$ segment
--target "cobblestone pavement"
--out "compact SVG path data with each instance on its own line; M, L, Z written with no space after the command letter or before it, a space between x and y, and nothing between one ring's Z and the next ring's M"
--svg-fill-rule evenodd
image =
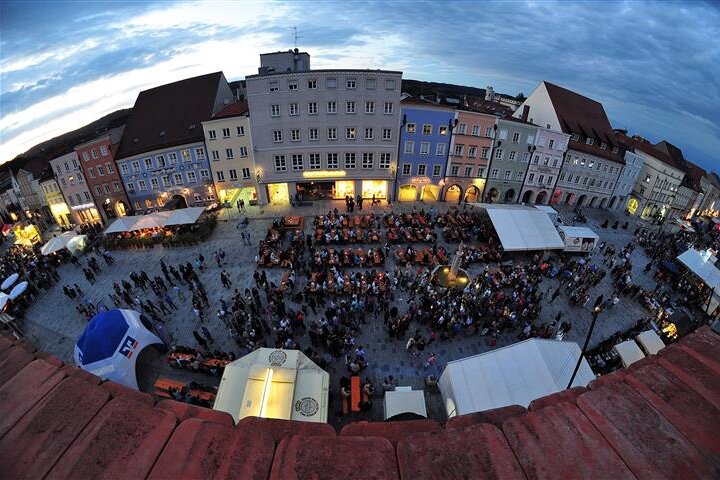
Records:
M219 308L219 301L222 297L229 302L232 290L223 289L219 276L223 267L231 273L232 288L244 289L251 286L258 239L262 238L274 218L289 214L310 216L326 212L336 206L341 209L341 202L324 202L305 207L249 207L245 213L250 219L247 229L252 235L253 247L242 246L237 225L238 211L220 212L218 227L209 240L195 247L165 248L160 246L144 250L114 251L113 255L117 261L113 266L103 268L94 285L87 283L80 269L69 264L61 267L60 274L65 284L77 283L95 304L101 302L113 309L110 294L114 280L127 279L130 272L145 270L151 278L161 274L160 263L161 258L169 265L192 260L202 253L207 267L199 276L206 287L211 302L205 325L214 334L214 348L241 353L214 312ZM488 337L476 336L463 337L437 343L427 348L424 353L435 352L438 356L438 362L427 371L424 367L425 358L416 358L404 351L405 341L389 340L382 325L382 318L369 316L357 341L364 346L370 365L362 374L373 380L379 392L382 379L389 374L394 375L401 384L423 389L426 374L440 374L446 362L485 352L517 342L516 333L504 333L492 347ZM62 282L39 297L27 314L23 327L30 342L68 362L72 362L74 343L87 323L76 312L74 303L62 294ZM605 241L620 248L632 239L637 220L618 212L587 209L588 223ZM648 313L635 301L622 298L619 304L601 315L591 341L591 347L619 330L627 329ZM552 304L545 304L537 324L552 321L558 312L563 311L563 320L572 321L572 328L565 339L582 344L589 326L591 301L585 308L569 306L564 293ZM200 326L192 312L190 297L187 293L184 300L176 299L179 310L167 318L166 327L177 344L196 345L191 332ZM640 247L632 255L634 281L652 289L655 283L651 277L641 272L647 261ZM426 396L429 416L441 420L445 418L439 394L427 392ZM331 390L336 392L339 377L347 374L344 364L335 360L330 368ZM608 274L591 293L591 299L602 293L607 299L612 293L612 277ZM606 219L630 221L628 230L603 229L598 226ZM363 212L410 211L413 205L395 204L390 206L367 208ZM220 248L226 252L225 265L219 269L215 263L212 253ZM402 312L409 300L407 291L397 290L396 303ZM284 269L268 269L268 279L279 285ZM378 398L369 418L382 420L382 403ZM546 278L541 285L541 291L557 288L558 280ZM332 394L329 418L336 423L335 413L339 408ZM473 264L467 270L473 276L483 269L484 264ZM441 203L433 205L436 214L447 210L450 206ZM305 287L305 278L298 274L297 291ZM391 271L395 261L388 258L385 269ZM457 245L446 245L450 254L456 252ZM303 348L310 344L306 337L299 340ZM417 203L415 207L429 209L432 205ZM306 222L306 231L310 231L312 222L310 217ZM209 377L205 383L217 383L217 379ZM561 215L573 215L560 207ZM594 254L593 261L599 262L599 254ZM314 317L311 312L305 321L311 321Z

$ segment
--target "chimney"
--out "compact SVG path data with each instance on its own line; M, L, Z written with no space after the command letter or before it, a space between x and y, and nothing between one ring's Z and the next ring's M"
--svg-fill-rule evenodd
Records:
M522 115L521 117L522 121L527 121L529 113L530 108L528 105L524 105L523 108Z
M465 107L468 107L467 95L464 95L463 98L463 103Z
M488 86L486 87L486 91L485 100L488 101L492 101L494 97L494 91L492 86Z

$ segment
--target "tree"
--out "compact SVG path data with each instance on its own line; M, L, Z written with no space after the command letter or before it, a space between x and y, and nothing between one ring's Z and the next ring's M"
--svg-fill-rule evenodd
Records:
M523 92L521 92L514 98L517 100L521 102L523 102L527 99L526 98Z

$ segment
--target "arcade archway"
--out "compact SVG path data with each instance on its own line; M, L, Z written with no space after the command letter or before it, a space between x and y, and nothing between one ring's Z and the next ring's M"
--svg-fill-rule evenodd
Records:
M475 186L474 185L469 187L468 187L465 193L464 200L465 202L469 203L473 203L478 201L480 193L479 189Z
M537 204L541 204L539 205L545 204L547 196L547 192L543 191L542 191L540 192L539 192L536 198L534 203Z
M532 203L533 199L534 193L532 190L528 190L523 194L522 199L521 201L524 203Z
M499 196L499 191L495 188L493 187L487 192L486 197L486 202L491 203L493 203L497 201Z
M516 193L515 193L514 189L510 189L505 193L504 200L505 202L509 202L514 201Z
M454 202L459 203L461 198L462 193L462 189L457 185L451 185L447 190L445 194L445 202Z

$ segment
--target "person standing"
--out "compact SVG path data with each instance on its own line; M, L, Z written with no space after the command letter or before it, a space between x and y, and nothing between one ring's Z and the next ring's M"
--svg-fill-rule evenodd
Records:
M204 350L208 350L208 345L207 340L200 335L197 330L193 330L193 336L194 336L197 342Z
M437 358L435 353L431 353L426 362L425 367L426 369L430 367L435 364Z

